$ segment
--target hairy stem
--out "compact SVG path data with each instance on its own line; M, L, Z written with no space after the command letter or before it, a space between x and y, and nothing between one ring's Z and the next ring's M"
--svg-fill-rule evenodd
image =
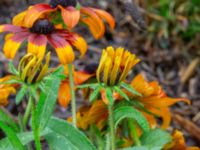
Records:
M110 129L111 141L111 150L115 150L115 131L114 124L113 109L113 105L109 104L108 106L109 114L109 125Z
M32 104L31 99L29 98L28 102L25 113L23 119L23 125L25 128L28 122L29 117L31 112Z
M136 146L141 146L141 144L138 136L134 122L132 119L129 119L128 121L129 127L131 131L131 137L132 137L134 141Z
M72 122L74 127L76 127L76 100L75 93L74 88L75 90L74 85L74 79L73 72L73 68L72 64L68 64L69 79L70 83L70 88L71 100L72 114Z

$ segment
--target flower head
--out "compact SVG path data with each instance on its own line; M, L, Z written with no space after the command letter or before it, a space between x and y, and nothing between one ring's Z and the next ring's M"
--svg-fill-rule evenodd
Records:
M124 48L117 48L115 51L113 47L107 47L103 52L101 58L98 69L97 70L97 78L98 82L103 82L107 85L111 85L111 86L121 82L124 81L132 67L136 65L140 60L133 54L132 55L129 51L122 49Z
M18 69L19 75L22 81L27 83L29 84L38 82L42 80L43 78L47 73L49 65L50 57L50 53L47 54L46 59L46 63L44 64L42 63L42 59L36 57L36 55L29 53L22 58L19 64Z
M36 55L39 59L44 57L47 43L49 43L56 51L61 63L66 64L70 63L74 60L75 56L72 47L73 46L79 50L82 56L84 55L87 49L87 43L82 37L75 33L70 32L66 30L55 29L54 25L46 19L39 19L34 23L32 27L28 28L12 25L7 24L3 25L0 25L0 32L7 32L11 33L6 36L5 43L3 48L4 54L5 54L7 58L13 59L15 57L16 53L23 41L27 40L28 42L28 53L32 53Z
M84 6L77 7L79 6L76 0L51 0L49 4L37 4L32 6L27 10L19 14L13 18L13 24L16 25L22 25L29 28L33 26L33 25L37 20L42 18L46 18L46 17L52 20L58 19L59 24L62 22L64 22L68 29L72 29L74 27L80 22L81 22L88 26L91 32L96 39L98 39L103 36L103 35L105 31L105 26L103 22L104 19L109 24L112 29L115 27L115 23L114 19L110 14L103 10L98 9L89 7L82 7ZM61 15L62 20L59 20Z
M142 94L142 97L138 97L135 95L129 96L132 97L133 97L141 102L148 111L162 118L163 119L162 128L167 128L169 125L171 121L171 115L169 107L177 103L178 102L183 101L189 103L189 100L188 100L184 98L172 98L167 96L157 81L147 82L141 74L139 74L132 80L131 85L133 87L140 93ZM156 120L154 116L146 113L143 114L147 117L147 118L153 127L154 126L156 125Z
M5 84L2 82L6 82L8 81L13 77L9 76L5 76L7 77L0 78L0 106L4 106L8 104L8 99L9 95L17 93L16 92L16 90L14 85L9 84L5 83Z

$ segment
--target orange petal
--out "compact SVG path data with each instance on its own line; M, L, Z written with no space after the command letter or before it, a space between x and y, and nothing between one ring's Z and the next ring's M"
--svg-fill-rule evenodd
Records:
M96 39L98 39L102 37L105 31L105 26L102 21L94 11L90 8L85 7L81 7L81 19L80 19L84 24L88 25L91 32Z
M79 71L75 71L74 74L74 80L76 85L82 84L83 83L96 74L90 74L83 72Z
M107 22L112 29L116 28L115 27L115 19L112 17L114 16L112 16L107 12L103 10L100 9L90 8L97 13L99 17Z
M52 12L56 10L56 9L51 8L51 6L47 4L39 4L29 7L28 11L27 11L24 22L25 27L29 27L28 28L32 27L36 20L40 18L44 15Z
M88 47L87 42L86 43L85 39L78 35L75 35L75 39L73 43L74 46L79 50L81 55L80 56L80 57L84 56L87 51Z
M61 106L65 108L67 107L69 103L71 98L70 91L70 87L68 82L63 82L60 86L59 92L58 95L58 101Z
M58 7L62 10L61 11L62 17L65 23L69 29L71 29L77 25L79 21L80 17L80 11L74 8L75 7L70 7L64 8L61 6Z
M20 13L15 16L14 17L12 21L12 24L18 26L24 26L24 21L27 11L24 11Z

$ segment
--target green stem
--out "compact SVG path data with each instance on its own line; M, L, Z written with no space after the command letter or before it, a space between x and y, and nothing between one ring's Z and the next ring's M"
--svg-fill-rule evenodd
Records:
M70 88L71 100L72 114L72 122L74 127L76 127L76 100L75 93L74 88L75 90L74 85L74 81L73 72L73 68L72 64L68 64L69 79L70 84Z
M32 105L32 110L31 108L32 114L32 127L34 135L34 139L36 147L36 150L41 150L40 135L40 131L37 123L36 112L35 103L34 99L31 98L31 95L30 98Z
M29 98L27 106L23 119L23 126L26 127L28 121L31 111L32 105L31 98Z
M115 150L115 131L114 124L113 109L113 105L109 104L108 106L109 116L109 125L110 129L111 141L111 150Z
M134 122L134 120L130 119L128 121L131 132L131 135L136 145L137 146L141 146L141 143L138 136Z

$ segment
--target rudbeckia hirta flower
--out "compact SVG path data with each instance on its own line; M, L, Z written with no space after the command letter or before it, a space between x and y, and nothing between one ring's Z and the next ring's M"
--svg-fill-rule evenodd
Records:
M163 119L162 128L167 128L169 125L171 121L171 115L169 107L177 103L178 102L183 101L189 103L190 103L189 100L188 100L184 98L172 98L167 96L157 81L147 82L141 74L139 74L132 80L131 85L134 88L140 93L142 94L142 97L138 97L135 95L129 96L141 102L148 111L162 118ZM153 127L154 126L156 125L156 121L155 116L145 113L144 114L147 118Z
M62 80L60 87L58 95L58 102L62 107L66 108L68 105L71 99L70 89L70 85L69 80L67 77L63 82ZM75 86L81 85L82 84L87 81L87 80L93 76L95 75L93 74L92 74L82 71L76 71L74 70L73 72L74 76L74 80ZM67 75L69 74L67 69L65 67L65 74ZM73 90L76 90L76 86L75 89Z
M5 76L7 77L0 78L0 106L4 106L8 104L8 98L11 94L15 94L16 93L16 89L15 89L14 85L8 84L3 82L7 82L13 77L9 76Z
M102 82L106 84L107 85L112 86L124 81L132 67L136 65L136 64L141 60L137 58L136 55L132 54L127 50L124 50L124 48L117 48L116 50L112 47L107 47L103 52L101 58L99 65L99 66L96 73L98 82Z
M22 43L27 40L28 42L28 53L32 53L36 55L40 58L43 58L46 50L46 46L48 42L56 51L60 61L62 64L66 64L70 63L74 60L75 56L72 47L73 46L79 50L82 56L84 55L87 49L87 43L82 37L75 33L69 32L68 30L56 29L55 28L53 24L46 19L39 19L34 23L32 27L28 28L8 24L2 25L0 25L0 32L6 32L10 33L6 36L4 45L3 50L7 58L13 59L15 56L17 51Z
M105 26L103 22L104 19L109 24L112 29L115 27L115 21L113 17L110 14L103 10L89 7L86 7L80 6L77 0L51 0L49 4L43 4L45 3L38 4L31 6L28 10L21 13L14 17L13 22L16 25L23 25L26 27L30 27L40 18L47 17L53 20L53 19L62 17L62 21L64 22L68 29L70 29L77 25L80 22L88 26L91 32L96 39L98 39L103 36L103 35L105 31Z

